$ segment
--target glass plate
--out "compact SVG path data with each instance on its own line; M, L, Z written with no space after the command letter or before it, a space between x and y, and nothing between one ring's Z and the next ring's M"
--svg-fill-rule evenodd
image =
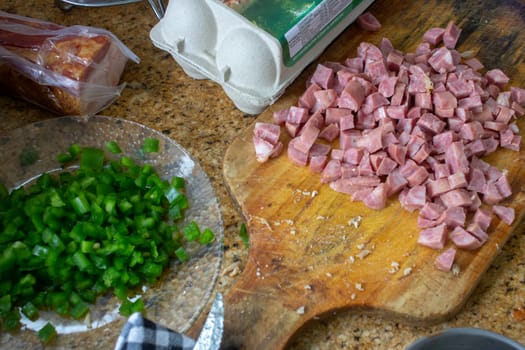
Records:
M189 329L207 303L218 276L223 256L222 249L223 225L217 198L208 177L196 161L177 143L164 135L141 124L112 117L92 116L88 117L61 117L34 123L0 136L0 179L10 189L26 184L45 172L55 172L61 170L55 156L66 151L71 144L78 143L83 146L93 146L103 148L106 141L116 141L126 155L141 163L150 163L164 179L169 179L174 176L185 177L189 207L185 214L185 222L196 221L201 228L209 227L217 236L212 244L204 247L197 245L189 247L190 260L182 264L173 260L167 272L155 285L143 287L142 292L147 318L181 333ZM39 319L33 322L23 318L22 331L14 333L1 333L0 338L0 348L40 348L40 343L34 331L39 329L48 321L54 324L59 334L57 340L49 345L64 348L90 347L112 349L126 319L118 314L118 299L110 296L100 296L92 307L89 319L78 321L61 317L52 312L41 312ZM148 136L160 140L159 152L144 155L139 151ZM29 165L21 165L21 156L36 153L38 161Z

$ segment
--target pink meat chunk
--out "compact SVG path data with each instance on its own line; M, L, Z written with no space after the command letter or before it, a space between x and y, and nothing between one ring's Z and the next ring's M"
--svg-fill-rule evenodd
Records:
M328 161L328 157L325 155L318 155L314 156L311 156L309 162L309 170L314 173L321 173L325 167Z
M382 209L386 206L387 194L387 190L385 185L386 184L382 183L377 186L363 199L363 203L368 207L372 209L378 210Z
M253 140L255 151L256 156L256 160L259 162L265 162L273 155L276 148L276 146L265 140L259 137L255 136L253 136Z
M434 52L428 60L429 65L437 72L442 73L449 72L455 70L455 66L451 51L444 47L442 47L434 51Z
M287 118L287 122L289 122L295 124L299 124L304 123L308 120L309 116L309 109L302 107L291 106L288 113Z
M341 178L341 163L340 161L335 159L330 159L323 170L321 174L321 183L329 183Z
M467 190L463 189L455 189L440 195L440 198L444 205L449 208L451 207L462 206L467 207L472 204L472 199L470 194Z
M472 218L472 222L475 223L485 231L489 228L492 218L491 212L487 209L479 208L474 214Z
M461 32L461 28L457 27L453 21L450 21L445 29L444 33L443 34L443 42L446 47L450 49L451 49L455 48Z
M445 210L445 207L444 207L438 203L427 201L420 211L420 216L431 220L436 220L441 217Z
M338 107L347 108L355 112L357 112L361 106L365 98L365 92L361 84L355 80L350 80L341 93L339 98Z
M405 195L400 198L401 205L406 209L410 211L413 210L422 208L426 202L426 187L422 185L418 185L420 186L416 186L409 188Z
M454 248L449 248L441 254L436 258L434 264L437 269L445 272L449 272L452 268L455 259L456 253L456 249Z
M496 206L493 206L493 212L504 222L508 225L510 225L514 222L515 216L515 212L514 208L505 206L498 205L494 205Z
M451 144L449 148L445 152L445 159L450 169L451 173L462 172L468 172L469 168L469 162L465 154L464 145L461 141L456 141Z
M435 249L442 249L444 246L447 239L448 235L447 229L445 224L440 224L440 225L426 229L422 230L419 235L417 243L424 246Z
M284 125L287 119L289 108L285 108L274 112L273 115L274 123L277 125Z
M426 184L429 196L432 198L439 196L451 190L450 185L450 184L448 180L448 176L447 178L442 177L437 179L428 181Z
M435 46L437 45L442 41L445 30L444 28L434 27L436 28L431 28L425 32L423 36L423 40Z
M292 139L289 143L287 149L287 153L288 157L292 162L293 163L300 166L305 166L308 162L308 154L302 152L296 148L295 147L295 143L298 142L298 139Z
M316 101L315 99L314 92L321 90L320 86L314 83L311 83L305 91L303 92L298 101L298 106L296 107L302 107L307 109L308 110L312 109L314 106Z
M262 139L267 141L273 145L276 145L279 140L280 134L280 129L279 125L274 124L270 123L256 122L254 129L254 135Z
M449 235L450 240L459 248L461 248L469 250L473 250L481 247L482 243L478 239L463 228L457 225Z
M388 98L392 97L395 91L395 87L397 82L397 78L396 76L393 76L382 79L378 87L378 92L384 96L384 97Z
M486 242L488 239L488 235L484 229L477 223L473 222L471 222L466 228L467 231L478 239L482 244Z
M280 133L280 129L279 125L268 123L256 122L254 129L253 142L255 150L256 158L257 162L266 162L269 158L278 156L282 152L283 144L279 141Z
M324 89L328 89L332 87L332 85L334 78L334 71L330 68L322 64L318 64L311 79L311 81L319 86Z
M389 196L390 196L404 189L408 184L408 182L404 176L400 173L399 169L397 169L388 174L385 183L387 187L387 192Z
M316 141L319 134L320 130L313 125L311 123L308 128L302 128L300 135L296 137L296 141L294 147L301 152L307 154L310 150L310 149Z
M505 86L511 80L501 70L496 68L496 69L489 70L486 74L487 81L490 83L502 86Z
M383 128L379 127L372 130L370 130L365 134L361 135L363 136L357 140L357 146L361 148L366 149L368 152L373 153L383 148L382 139L382 129Z
M320 90L313 93L316 101L314 106L312 109L316 111L324 111L328 108L334 107L337 105L337 101L338 97L337 92L333 89L328 89L324 90Z
M340 129L337 124L329 124L318 134L319 138L329 141L333 141L339 136L340 130Z
M458 206L454 206L446 208L442 215L441 219L447 226L452 228L459 226L464 227L466 220L466 212L465 208Z
M348 109L342 108L328 108L325 112L325 123L328 124L335 123L339 124L341 118L349 116L353 117L352 111Z
M525 106L525 89L516 87L511 87L511 94L513 101L515 101L518 105Z
M381 24L377 18L371 13L371 12L367 11L357 17L357 22L360 27L365 30L370 31L377 31L381 28Z

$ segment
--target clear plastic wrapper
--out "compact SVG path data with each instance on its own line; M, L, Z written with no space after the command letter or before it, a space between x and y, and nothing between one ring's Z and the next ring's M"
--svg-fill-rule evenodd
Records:
M120 94L125 84L119 82L128 59L138 63L140 59L112 33L102 29L78 25L66 27L56 24L11 14L0 11L0 93L17 96L60 115L94 115L112 103Z

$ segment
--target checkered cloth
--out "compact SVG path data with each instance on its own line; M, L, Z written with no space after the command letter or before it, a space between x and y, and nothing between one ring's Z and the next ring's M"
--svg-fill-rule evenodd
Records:
M115 350L192 350L195 344L194 340L186 336L159 325L145 318L139 313L133 313L130 317L124 327L116 343Z

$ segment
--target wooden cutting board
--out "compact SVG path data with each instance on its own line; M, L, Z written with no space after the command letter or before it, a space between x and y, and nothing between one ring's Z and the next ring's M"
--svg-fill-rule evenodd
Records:
M505 203L515 208L517 218L512 228L494 218L488 243L476 251L459 251L456 260L460 270L459 274L439 272L432 264L439 252L418 245L417 212L409 213L401 208L396 198L391 198L386 208L379 211L367 209L361 202L352 202L348 196L333 191L306 168L295 166L288 159L285 152L279 157L263 164L256 162L252 141L253 125L242 132L228 149L224 159L224 179L234 200L245 218L250 236L249 258L242 275L225 298L225 330L223 346L251 349L279 349L284 347L296 331L310 319L338 309L351 308L361 311L373 311L406 320L429 323L444 320L459 311L502 246L514 232L523 232L519 225L524 215L525 201L523 180L525 173L525 147L519 152L501 150L485 160L508 170L514 193ZM258 117L257 121L272 122L272 112L295 104L317 62L334 61L342 62L346 57L354 57L359 43L364 40L378 45L382 37L390 38L395 47L406 52L413 52L427 29L436 26L445 27L449 20L454 20L463 30L458 47L459 51L474 50L487 68L501 68L511 79L511 85L525 87L525 2L517 0L457 1L385 1L378 0L370 8L383 25L379 32L367 33L352 25L302 74L281 99ZM518 124L524 136L525 124L522 118ZM351 223L358 217L363 218L358 226ZM290 139L282 135L285 145Z

